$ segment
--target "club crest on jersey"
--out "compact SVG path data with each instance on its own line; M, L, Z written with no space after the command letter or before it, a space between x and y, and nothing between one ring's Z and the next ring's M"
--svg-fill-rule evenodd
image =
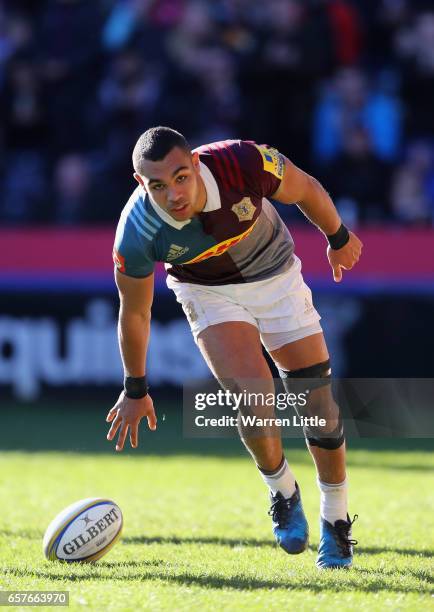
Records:
M113 261L115 265L119 271L124 273L125 271L125 257L124 257L117 252L116 249L113 249Z
M284 162L282 155L274 148L268 148L265 146L255 144L255 146L260 153L263 161L263 167L265 171L269 172L275 176L279 179L282 179L283 176Z
M169 251L166 258L167 261L171 261L181 256L187 252L188 250L189 252L189 247L182 247L178 245L174 244L170 244Z
M244 197L241 201L233 205L231 209L237 216L240 222L244 221L248 221L252 220L255 211L255 207L251 201L250 197Z

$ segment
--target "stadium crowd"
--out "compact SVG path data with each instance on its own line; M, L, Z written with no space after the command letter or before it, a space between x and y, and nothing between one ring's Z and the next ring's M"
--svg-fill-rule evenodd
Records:
M317 176L329 190L347 222L434 224L434 7L430 0L184 0L0 0L0 225L114 223L133 186L130 153L139 134L151 125L164 124L178 128L194 145L215 140L240 137L273 144L303 168Z

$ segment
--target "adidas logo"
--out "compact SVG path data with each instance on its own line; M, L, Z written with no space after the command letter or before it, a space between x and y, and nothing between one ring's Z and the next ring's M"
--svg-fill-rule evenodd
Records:
M187 252L188 250L189 252L189 247L182 247L178 245L174 244L170 244L169 251L167 255L167 261L171 261L181 256Z
M313 311L313 306L306 297L305 300L305 314L308 314Z

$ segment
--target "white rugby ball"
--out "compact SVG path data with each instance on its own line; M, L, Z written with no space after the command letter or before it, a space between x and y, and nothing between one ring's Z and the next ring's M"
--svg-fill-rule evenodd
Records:
M67 507L55 517L46 530L43 540L43 550L45 557L49 560L60 560L70 562L86 562L95 561L107 553L120 537L123 524L122 512L117 504L110 500L102 498L86 498L78 501Z

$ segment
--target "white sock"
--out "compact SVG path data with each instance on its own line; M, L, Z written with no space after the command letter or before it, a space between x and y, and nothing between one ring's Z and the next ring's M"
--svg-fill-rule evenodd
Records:
M332 484L325 483L317 479L318 486L320 490L320 511L321 517L328 521L332 526L338 520L347 520L348 504L348 482L346 478L342 483Z
M292 496L296 489L295 484L295 478L287 463L286 459L284 457L283 462L274 473L265 473L261 470L259 470L264 481L268 486L273 494L274 496L279 490L284 497L286 499Z

